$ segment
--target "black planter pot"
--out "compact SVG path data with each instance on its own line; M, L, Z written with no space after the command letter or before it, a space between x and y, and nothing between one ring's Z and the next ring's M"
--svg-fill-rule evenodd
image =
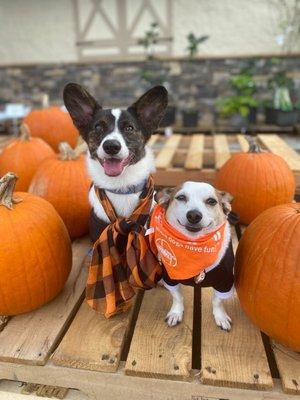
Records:
M248 122L251 124L256 124L257 110L257 108L251 107L248 115Z
M233 114L230 118L230 125L236 128L245 128L249 125L249 121L247 117L241 116L243 115L236 113L238 114Z
M183 127L196 127L198 126L199 112L198 110L183 110L182 113L182 119Z
M271 124L275 125L277 124L276 111L274 108L266 107L265 110L265 123L267 124Z
M166 110L166 112L160 124L160 127L166 127L170 126L174 124L176 120L176 107L174 106L168 106Z
M273 109L268 107L265 111L265 122L269 124L274 124L280 126L292 126L296 124L298 119L298 110L289 111L285 111Z

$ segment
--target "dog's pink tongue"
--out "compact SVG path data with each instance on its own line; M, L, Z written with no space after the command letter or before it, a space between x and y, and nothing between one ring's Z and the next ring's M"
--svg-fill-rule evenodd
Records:
M121 174L123 170L123 160L121 160L113 158L108 158L110 159L105 159L103 163L103 167L106 175L111 176L117 176Z

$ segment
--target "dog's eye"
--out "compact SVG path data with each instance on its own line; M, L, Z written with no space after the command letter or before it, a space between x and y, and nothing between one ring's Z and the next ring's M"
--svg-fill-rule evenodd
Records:
M100 122L99 122L95 124L95 128L94 128L97 133L99 133L103 131L104 130L104 126L103 126L104 124Z
M134 130L133 126L129 125L128 125L126 126L125 126L124 130L126 133L130 133L134 131Z
M217 200L213 198L209 198L206 200L206 204L213 206L217 204Z
M187 201L187 197L183 194L180 194L182 195L179 195L175 197L177 199L175 200L182 201L186 202Z

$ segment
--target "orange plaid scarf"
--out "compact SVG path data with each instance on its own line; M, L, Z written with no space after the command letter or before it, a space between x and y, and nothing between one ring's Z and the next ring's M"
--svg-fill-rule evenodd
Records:
M150 289L155 286L161 274L161 268L156 258L151 251L148 236L145 236L145 225L148 220L151 209L153 199L154 185L152 176L150 176L145 187L140 196L140 202L129 218L118 218L111 203L103 189L95 188L97 196L111 222L100 235L99 239L95 242L87 281L86 294L87 303L94 309L102 313L108 318L113 315L120 312L125 311L130 307L131 303L130 299L135 295L134 287L146 289Z

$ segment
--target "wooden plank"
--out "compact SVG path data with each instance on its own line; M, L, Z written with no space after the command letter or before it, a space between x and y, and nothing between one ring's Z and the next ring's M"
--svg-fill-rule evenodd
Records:
M242 152L248 152L249 148L249 144L245 136L243 135L237 135L238 142L240 146Z
M226 135L219 134L214 136L214 141L215 161L215 165L216 169L218 169L231 157Z
M281 379L283 390L285 393L294 394L300 394L300 353L297 353L273 341L272 346L277 365Z
M158 154L156 157L156 168L167 168L171 163L173 157L179 144L181 139L181 135L180 135L175 134L170 137L167 140L162 149Z
M300 155L294 150L283 140L277 135L263 134L258 134L258 138L269 151L282 157L293 171L300 171Z
M118 368L125 337L131 321L133 312L133 308L128 312L120 314L108 319L96 312L84 302L81 306L65 336L52 357L54 364L58 365L62 365L74 368L78 368L109 372L115 372Z
M152 135L147 144L149 145L147 146L153 147L153 146L156 142L158 140L159 136L157 133L156 135Z
M216 170L203 168L200 170L187 170L180 168L168 168L167 170L161 169L157 170L154 175L155 184L159 186L176 186L188 180L195 181L205 181L208 183L214 184L215 179L216 175Z
M67 367L58 366L54 365L49 361L46 366L35 366L0 362L0 373L1 379L13 381L17 379L22 382L34 382L38 384L50 385L64 387L70 387L82 391L85 395L81 396L85 399L89 396L89 399L98 400L108 399L111 400L168 400L215 400L219 399L234 400L297 400L298 397L283 393L280 383L277 379L274 379L274 388L269 391L228 388L206 385L202 385L197 378L190 382L168 380L130 376L126 376L122 368L114 374L102 372L79 369L71 369ZM1 388L2 384L0 384L0 399L1 397ZM7 396L2 399L8 400ZM15 396L10 399L16 400ZM81 399L80 395L76 399Z
M190 140L190 144L187 155L185 163L185 168L188 169L201 169L203 165L204 140L205 136L201 134L194 134L191 138Z
M192 359L192 337L193 315L193 287L183 286L182 290L184 298L185 308L183 322L176 326L171 328L165 323L165 318L171 304L171 296L165 288L158 288L154 290L146 292L140 310L125 367L125 373L128 375L134 375L148 377L155 377L176 380L190 380L191 365Z
M11 319L0 334L0 360L21 363L36 364L41 365L45 364L66 326L76 310L81 299L86 284L87 272L86 264L83 268L83 260L90 246L90 241L87 237L73 241L73 265L72 270L64 289L58 297L43 307L32 312L17 316Z
M229 333L221 330L216 324L213 317L211 304L212 288L204 288L202 294L201 354L202 360L201 383L222 386L243 388L265 390L269 390L273 387L273 383L259 329L253 326L242 311L237 297L227 300L225 306L228 314L231 318L233 322L232 328Z

